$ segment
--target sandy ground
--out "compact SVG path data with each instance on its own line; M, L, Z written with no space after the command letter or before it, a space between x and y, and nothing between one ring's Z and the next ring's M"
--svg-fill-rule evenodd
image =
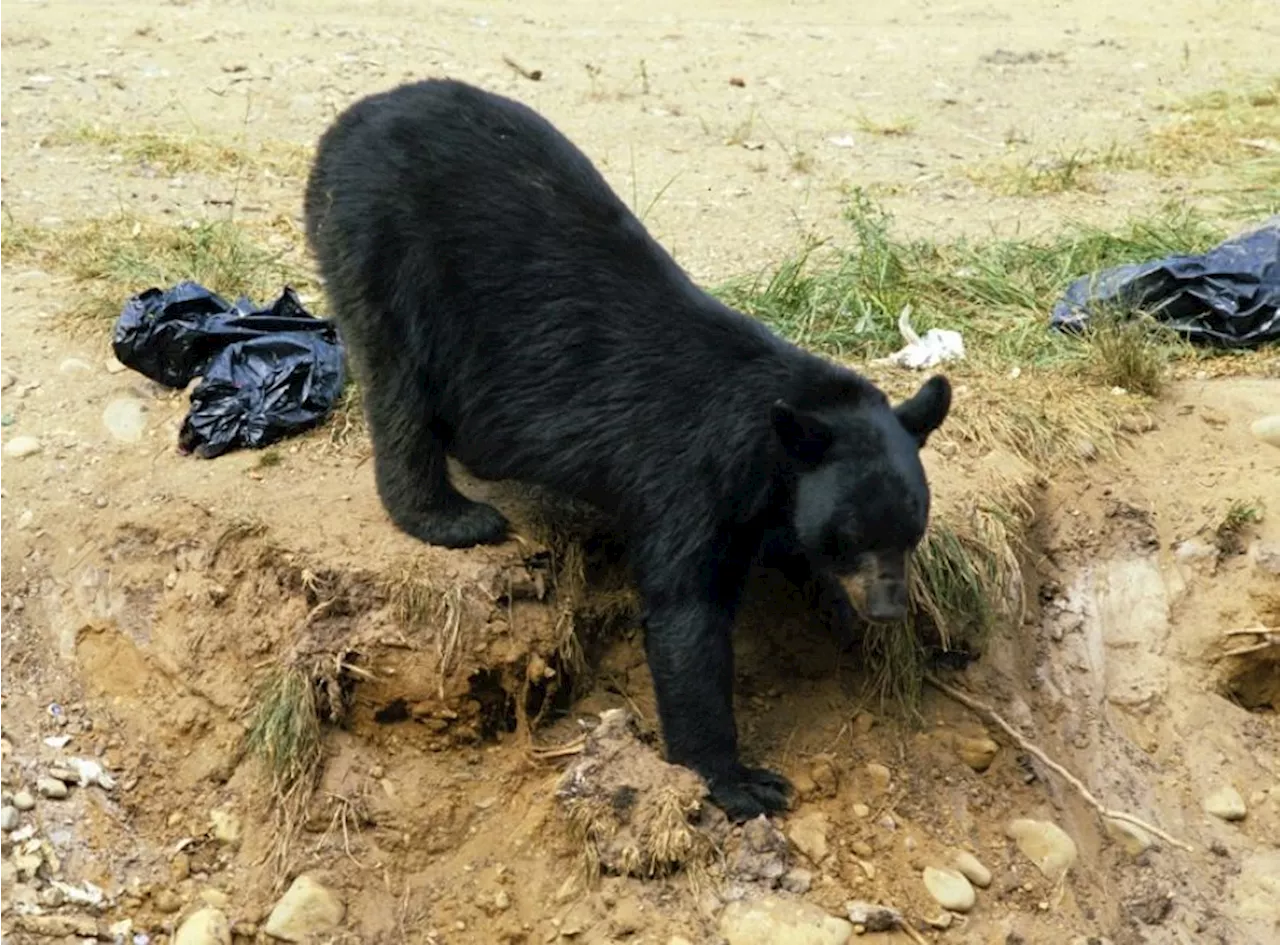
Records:
M5 437L37 437L40 452L3 461L3 773L6 805L67 756L97 759L115 788L74 787L65 801L41 797L4 841L4 941L164 940L202 904L225 914L237 941L259 941L282 888L300 872L315 876L343 906L343 918L315 941L442 943L756 941L725 925L725 902L771 896L840 917L848 900L891 902L917 922L943 913L924 889L920 871L969 848L996 874L970 913L919 933L929 941L962 943L1203 942L1260 945L1280 937L1280 741L1274 703L1275 662L1223 658L1224 631L1279 622L1273 555L1280 532L1280 455L1249 436L1248 422L1280 404L1275 376L1187 381L1170 393L1134 446L1038 488L1025 624L1005 630L963 679L1080 775L1106 804L1135 811L1190 844L1128 851L1058 779L964 709L931 695L920 729L866 706L857 676L821 638L743 640L741 717L748 749L806 786L796 809L778 823L793 841L786 866L808 873L806 892L769 892L730 869L716 885L607 876L595 887L573 882L577 851L552 798L565 759L532 761L486 700L502 687L465 670L551 652L559 625L553 606L493 590L538 578L519 545L456 556L413 545L386 524L361 445L334 446L327 430L284 444L278 467L242 453L203 463L172 450L186 400L107 367L108 334L68 333L57 319L73 293L63 276L5 261L1 286ZM836 2L649 3L641 7L533 0L523 3L6 3L3 13L3 221L54 226L125 211L150 221L270 220L288 252L300 252L301 179L295 171L159 174L106 148L66 142L75 130L162 131L232 144L312 143L336 111L359 95L420 75L449 74L522 98L569 133L697 279L718 280L778 261L809 236L840 236L844 195L857 186L884 200L907 235L1039 234L1072 218L1110 224L1173 199L1208 200L1214 176L1103 175L1095 188L1027 198L997 196L968 177L976 166L1138 142L1185 95L1238 86L1273 69L1280 10L1274 2L1174 0L1155 10L1093 3L890 2L863 9ZM326 654L340 638L363 660L345 724L327 734L325 778L280 874L267 786L240 743L260 670L311 646ZM369 602L383 575L410 565L467 590L457 604L470 636L452 669L440 643ZM595 685L541 741L573 734L576 719L616 705L655 717L638 637L631 627L593 652ZM1075 839L1079 858L1064 882L1051 881L1005 835L1015 816L1055 821ZM1246 528L1240 555L1211 551L1212 532L1230 501L1261 502L1272 514ZM938 492L972 483L979 457L931 452ZM1205 814L1205 798L1230 785L1248 810L1242 821ZM992 764L977 772L958 754L956 736L996 741ZM136 439L112 434L103 413L123 401L145 421ZM52 880L104 890L95 911ZM905 934L869 933L865 941L909 942ZM317 601L343 601L316 620ZM542 76L524 79L502 57Z

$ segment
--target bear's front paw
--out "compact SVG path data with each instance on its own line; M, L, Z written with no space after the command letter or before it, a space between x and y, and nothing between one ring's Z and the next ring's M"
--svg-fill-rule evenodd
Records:
M768 769L738 766L731 773L708 779L709 799L725 813L730 820L740 823L763 814L777 813L786 809L792 786L785 777Z

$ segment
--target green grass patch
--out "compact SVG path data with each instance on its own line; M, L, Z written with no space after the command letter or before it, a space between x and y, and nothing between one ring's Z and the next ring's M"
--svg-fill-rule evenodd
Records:
M931 327L957 328L964 335L970 363L979 367L1052 366L1082 357L1081 341L1047 329L1047 314L1070 280L1118 264L1140 261L1173 253L1204 251L1222 239L1224 233L1192 212L1171 208L1113 230L1075 224L1041 239L964 240L946 244L905 240L893 235L890 215L858 191L847 209L851 240L838 246L812 241L780 265L751 277L730 281L715 290L724 301L760 318L797 343L843 358L868 359L888 354L903 345L897 329L898 315L910 303L913 324L920 333Z

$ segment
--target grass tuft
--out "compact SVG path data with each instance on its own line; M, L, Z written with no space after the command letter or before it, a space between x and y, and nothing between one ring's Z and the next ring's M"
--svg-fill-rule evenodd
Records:
M1251 526L1262 522L1264 515L1263 507L1260 501L1250 501L1235 499L1230 503L1214 533L1215 545L1221 555L1234 555L1242 553L1244 549L1244 533Z
M294 666L273 673L262 685L255 700L255 707L247 732L247 745L250 751L262 761L271 775L275 789L280 796L286 796L295 785L307 782L318 770L321 759L321 728L313 681L307 674Z
M1088 369L1098 383L1157 398L1165 388L1170 354L1175 343L1173 333L1144 315L1132 318L1100 312L1092 318L1085 334L1088 350Z

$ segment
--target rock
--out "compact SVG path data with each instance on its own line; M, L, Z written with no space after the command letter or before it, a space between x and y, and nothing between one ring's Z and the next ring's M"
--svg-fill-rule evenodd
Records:
M119 397L109 402L103 412L102 421L108 432L118 441L129 443L139 442L146 428L146 405L141 401L132 397Z
M1154 845L1154 838L1143 829L1127 822L1110 818L1104 818L1104 827L1108 835L1132 857L1139 856Z
M36 803L35 798L26 790L19 790L13 795L12 802L13 806L20 811L28 811L34 808Z
M221 890L214 887L207 887L199 892L199 898L208 906L215 909L226 909L229 904L229 898L227 894Z
M992 739L985 737L956 737L954 741L954 748L957 754L964 763L977 772L983 772L988 768L994 759L999 749L999 745Z
M115 357L109 357L104 363L104 367L109 374L117 374L126 370L126 366Z
M788 831L788 836L794 846L808 859L816 865L822 863L829 854L828 838L829 824L826 815L821 813L813 813L794 820Z
M1234 787L1227 785L1217 789L1207 796L1203 803L1204 810L1211 815L1227 821L1240 821L1246 817L1247 811L1243 797Z
M810 775L820 795L824 797L834 797L838 790L839 779L837 770L831 760L823 756L814 760L810 770Z
M1263 442L1271 445L1280 448L1280 414L1273 414L1255 421L1251 426L1251 431L1253 435Z
M83 784L82 780L76 771L65 767L56 766L50 768L48 772L49 776L70 785Z
M851 844L851 848L858 857L865 859L869 859L874 853L873 849L869 843L861 840L856 840Z
M1077 859L1078 853L1076 845L1069 835L1056 825L1050 822L1024 818L1012 820L1007 826L1005 834L1015 841L1019 849L1040 871L1050 882L1055 882L1065 875Z
M851 809L854 815L860 819L864 819L870 815L871 811L868 805L861 803L854 803Z
M93 368L89 363L77 358L67 358L62 361L59 367L59 372L64 375L72 376L81 375L86 375L92 372Z
M11 458L21 458L38 453L42 450L42 445L36 437L24 435L11 438L5 445L3 449L4 455Z
M52 799L65 799L68 795L69 791L67 786L62 780L52 777L45 776L38 779L36 783L37 793L44 797Z
M968 912L976 902L976 894L968 879L958 871L942 868L926 867L923 872L923 882L930 895L944 908L958 912Z
M336 895L307 874L298 876L272 910L263 929L268 936L290 942L304 942L313 937L319 937L335 929L342 922L346 909Z
M1076 455L1083 461L1089 462L1095 460L1098 455L1098 449L1095 443L1091 440L1087 438L1082 438L1076 442Z
M1218 550L1208 543L1195 538L1191 538L1180 542L1174 547L1174 555L1177 560L1183 562L1216 561L1218 554Z
M509 909L511 905L510 894L504 889L499 889L494 895L493 900L493 904L495 911L501 912Z
M741 900L730 903L724 910L719 920L719 932L729 945L845 945L853 932L852 924L847 920L831 916L820 908L807 902L770 895L751 901Z
M781 888L796 895L802 895L808 892L812 885L813 875L811 871L800 868L794 868L785 873L781 880Z
M1254 567L1265 574L1275 576L1280 576L1280 543L1263 541L1259 539L1251 543L1249 550L1249 557Z
M667 945L694 945L691 941L683 936L677 935L670 938Z
M976 886L986 888L992 883L992 875L989 869L979 861L975 855L967 851L959 851L953 859L953 864L957 870Z
M241 825L239 819L233 812L223 809L215 809L210 812L210 821L212 833L215 839L224 844L233 845L239 842L241 833Z
M890 769L882 764L873 762L867 764L865 769L873 784L873 790L877 793L885 793L889 788L892 776Z
M21 818L19 810L15 806L5 805L0 808L0 829L6 833L15 830L19 826Z
M859 901L845 902L847 915L860 934L864 932L888 932L903 926L903 916L895 909L881 905Z
M231 945L231 930L226 916L216 908L204 907L194 912L181 923L172 941L173 945Z
M73 915L19 915L14 918L16 927L33 935L48 938L61 938L76 937L93 940L98 938L101 931L98 921L91 916Z
M171 914L179 911L182 907L182 902L175 892L163 887L152 895L152 905L159 912L166 914Z

